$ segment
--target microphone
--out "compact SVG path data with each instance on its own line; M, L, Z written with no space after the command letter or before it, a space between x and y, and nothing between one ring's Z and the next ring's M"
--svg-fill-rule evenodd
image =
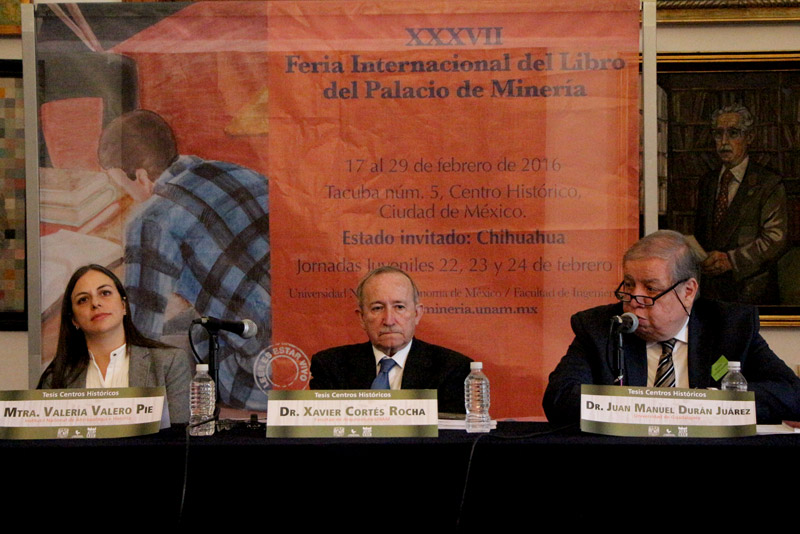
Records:
M204 316L192 321L192 324L200 324L208 331L212 333L223 331L231 332L245 339L248 339L256 335L258 330L257 326L251 319L244 319L240 321L235 321L223 320L208 316Z
M628 333L633 333L639 327L639 321L637 316L629 311L621 315L612 317L612 327L615 332Z

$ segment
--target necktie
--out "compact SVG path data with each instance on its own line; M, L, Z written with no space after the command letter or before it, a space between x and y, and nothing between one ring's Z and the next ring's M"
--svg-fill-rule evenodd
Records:
M674 338L669 340L661 342L662 348L662 354L659 360L654 385L656 387L675 387L675 374L672 356L674 347L676 341Z
M734 179L734 175L730 170L726 170L720 181L719 189L714 208L714 217L713 224L715 230L719 227L728 208L729 203L728 194L729 186Z
M389 371L397 364L395 360L385 357L380 362L380 371L372 383L371 389L382 389L386 390L390 389L389 378Z

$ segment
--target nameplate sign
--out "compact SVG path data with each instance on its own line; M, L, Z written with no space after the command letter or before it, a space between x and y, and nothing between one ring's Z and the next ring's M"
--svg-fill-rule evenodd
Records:
M161 424L165 393L165 387L148 388L76 389L0 391L0 439L59 439L82 438L111 438L141 435L158 432Z
M267 437L361 438L382 437L438 437L438 403L436 390L317 390L311 391L271 390L269 394L267 412Z
M692 389L581 385L581 431L620 436L683 437L730 437L756 435L756 417L754 393Z

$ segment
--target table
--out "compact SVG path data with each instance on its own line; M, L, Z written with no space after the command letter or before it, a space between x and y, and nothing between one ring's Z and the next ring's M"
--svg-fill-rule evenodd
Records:
M441 431L439 438L371 439L266 439L262 430L236 429L190 440L188 448L183 427L174 427L154 435L128 439L86 440L0 441L6 512L27 517L23 524L61 525L113 518L126 526L169 525L227 529L329 529L350 531L401 530L443 531L471 530L490 523L492 532L521 525L567 528L625 525L653 526L653 507L666 503L670 522L678 526L719 528L722 516L732 509L743 523L790 515L797 501L794 480L798 472L800 434L764 436L731 439L621 438L581 433L576 427L556 429L545 423L500 422L495 432L479 437L458 431ZM189 465L184 513L179 516L185 465ZM464 488L471 452L472 460L466 494Z

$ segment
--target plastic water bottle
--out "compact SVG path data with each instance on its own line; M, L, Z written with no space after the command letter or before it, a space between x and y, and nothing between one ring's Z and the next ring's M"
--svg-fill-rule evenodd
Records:
M191 436L209 436L214 434L215 430L215 421L213 421L215 410L215 402L216 398L215 383L208 373L208 364L197 364L196 369L196 373L191 383L190 390L190 426L212 418L212 420L206 423L190 428L189 432Z
M728 361L728 371L721 381L721 390L738 391L748 391L748 386L746 380L741 372L741 362L737 361Z
M465 380L464 386L465 392L466 422L466 431L470 433L485 432L489 432L491 423L489 412L490 402L490 387L489 380L482 371L482 362L470 362L470 373Z

